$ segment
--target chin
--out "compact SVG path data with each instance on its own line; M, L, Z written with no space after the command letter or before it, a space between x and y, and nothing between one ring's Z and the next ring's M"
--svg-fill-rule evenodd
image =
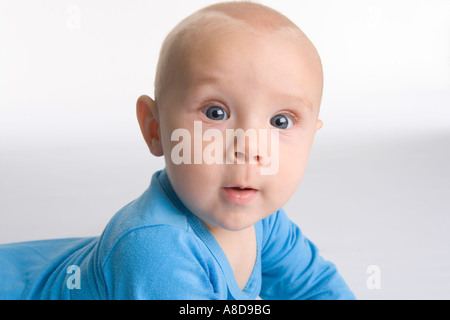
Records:
M246 225L240 224L231 224L229 225L220 225L221 228L226 230L235 232L244 230L252 226L254 224L244 224Z
M214 224L217 226L223 229L230 231L240 231L248 228L252 226L261 219L251 219L248 216L242 217L243 213L239 213L238 215L237 213L235 217L230 217L227 219L222 219L216 223Z

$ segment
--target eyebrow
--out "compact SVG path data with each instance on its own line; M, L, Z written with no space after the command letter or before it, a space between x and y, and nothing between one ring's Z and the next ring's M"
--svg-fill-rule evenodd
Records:
M300 107L305 108L309 110L313 110L313 104L310 102L311 101L302 95L297 94L281 93L282 94L277 94L277 98L278 97L284 101L289 101L289 105L300 106Z
M306 109L310 111L314 109L313 105L310 100L305 97L304 95L292 93L287 93L281 92L274 94L274 97L285 101L289 101L289 106L298 106ZM222 77L219 77L213 74L205 74L207 75L202 75L195 78L192 82L192 84L197 85L217 84L224 85L226 81L223 81Z
M217 76L212 74L205 74L207 75L195 76L193 81L191 82L196 85L211 84L223 83L222 77Z

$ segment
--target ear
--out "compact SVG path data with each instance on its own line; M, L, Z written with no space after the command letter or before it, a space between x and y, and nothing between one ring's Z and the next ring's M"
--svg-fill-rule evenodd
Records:
M163 156L163 151L160 138L159 128L159 124L157 118L157 111L155 101L146 95L143 95L138 98L136 106L137 117L140 127L143 136L149 148L151 153L156 156Z
M322 128L323 125L323 121L321 120L317 120L316 127L316 131L317 131Z

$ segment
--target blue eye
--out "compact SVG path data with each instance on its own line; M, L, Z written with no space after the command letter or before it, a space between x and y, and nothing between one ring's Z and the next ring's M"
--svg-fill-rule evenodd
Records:
M287 116L285 115L280 114L275 116L270 120L270 124L275 127L279 129L286 129L292 126L293 124L292 120Z
M219 121L228 119L229 116L228 115L223 108L216 106L211 106L206 109L205 114L209 119Z

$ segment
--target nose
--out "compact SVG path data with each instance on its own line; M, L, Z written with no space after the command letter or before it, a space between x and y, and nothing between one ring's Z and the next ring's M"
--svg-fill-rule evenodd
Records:
M251 164L260 164L264 162L262 155L259 151L258 144L258 135L256 129L248 129L245 131L242 129L227 129L226 136L226 142L227 148L226 153L227 159L227 163L233 163L242 164L246 163Z
M237 163L242 164L248 162L246 163L252 164L256 164L260 162L260 156L256 154L256 155L251 156L249 152L245 152L245 153L239 151L235 151L234 156L235 158Z

